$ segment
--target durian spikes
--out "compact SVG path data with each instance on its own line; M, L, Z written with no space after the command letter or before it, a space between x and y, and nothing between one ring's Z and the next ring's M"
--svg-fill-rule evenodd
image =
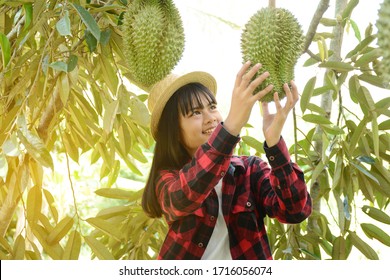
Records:
M278 92L279 98L282 99L285 95L283 84L288 83L294 79L294 67L303 50L304 37L302 29L296 18L288 10L281 8L274 8L266 7L256 12L249 20L246 24L241 36L241 47L243 62L250 61L254 64L261 63L262 67L258 73L254 78L267 71L271 74L264 83L256 89L255 93L263 89L270 84L274 85L273 91L263 97L261 101L268 102L273 101L274 91Z
M380 7L378 14L378 18L376 24L378 31L378 36L377 43L380 49L382 57L382 60L380 65L380 69L382 73L383 78L386 84L388 85L390 81L390 0L384 0Z
M126 57L126 62L130 70L130 74L134 81L143 88L147 89L169 74L181 58L184 50L184 32L181 18L179 13L172 0L133 0L130 4L124 16L123 35L124 53Z

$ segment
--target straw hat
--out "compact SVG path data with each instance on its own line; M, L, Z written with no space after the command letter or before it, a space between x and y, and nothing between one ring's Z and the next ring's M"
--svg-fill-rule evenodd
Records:
M178 89L187 84L192 83L199 83L203 85L209 89L215 96L216 93L217 85L216 81L213 76L205 72L195 71L183 75L171 74L167 76L162 80L158 82L153 86L149 92L148 105L149 110L151 113L151 123L150 125L153 138L156 140L157 134L158 125L161 115L166 104L170 98Z

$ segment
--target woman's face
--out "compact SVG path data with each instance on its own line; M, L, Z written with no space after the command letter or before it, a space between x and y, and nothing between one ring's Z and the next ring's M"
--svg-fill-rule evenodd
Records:
M187 115L179 114L179 121L181 140L182 143L185 147L190 155L193 156L200 145L204 144L209 138L212 133L218 124L222 121L222 117L217 108L217 104L211 103L209 101L205 96L201 96L202 105L198 108L193 108Z

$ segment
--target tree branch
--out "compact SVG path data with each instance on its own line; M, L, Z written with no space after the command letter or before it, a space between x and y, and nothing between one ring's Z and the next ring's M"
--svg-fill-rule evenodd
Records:
M328 9L330 0L321 0L313 17L310 24L305 38L304 49L303 53L307 52L308 49L316 33L317 28L323 15L326 11Z

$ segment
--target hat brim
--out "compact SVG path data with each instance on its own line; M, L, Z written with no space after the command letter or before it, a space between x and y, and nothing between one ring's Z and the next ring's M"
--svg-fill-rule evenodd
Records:
M215 96L217 89L217 84L215 78L207 72L198 71L194 71L180 76L175 76L171 79L167 78L159 83L158 83L151 89L150 94L154 93L154 91L159 91L159 97L158 101L155 105L151 113L151 131L153 137L156 141L158 124L161 117L161 115L166 104L172 95L179 89L185 85L192 83L199 83L207 87ZM161 83L166 83L162 87Z

